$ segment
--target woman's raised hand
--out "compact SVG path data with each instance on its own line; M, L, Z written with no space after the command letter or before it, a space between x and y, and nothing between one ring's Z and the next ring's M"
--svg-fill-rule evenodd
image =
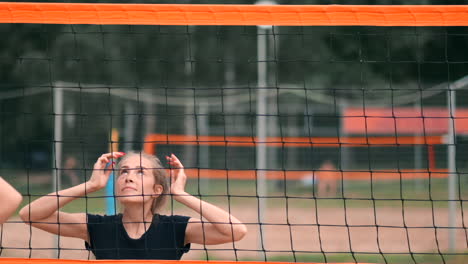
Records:
M91 191L97 191L105 187L109 179L109 175L111 174L115 164L113 160L121 157L126 154L122 152L113 152L111 153L107 153L100 156L94 165L92 175L87 184ZM109 167L106 165L110 163Z
M171 182L170 193L176 195L174 198L177 199L177 195L184 195L186 194L185 190L186 180L187 182L187 177L184 170L184 167L180 160L173 154L170 155L172 156L166 156L167 161L170 166L170 172Z

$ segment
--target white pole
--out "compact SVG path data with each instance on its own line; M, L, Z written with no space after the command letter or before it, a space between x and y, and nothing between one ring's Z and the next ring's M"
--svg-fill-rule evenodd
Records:
M136 121L137 119L132 115L135 113L133 105L133 102L129 101L128 100L125 104L125 108L124 127L124 140L123 151L126 152L133 150L134 146L133 139L134 141L134 133L136 125Z
M260 142L265 142L266 138L266 128L267 124L266 119L266 76L266 44L266 30L259 27L258 30L258 39L257 47L258 53L258 77L257 100L257 142L256 146L257 176L257 195L259 196L258 209L258 218L260 231L259 238L259 243L261 255L265 258L265 255L263 241L263 231L262 224L264 220L265 203L264 198L266 194L266 186L265 172L267 159L266 158L266 146Z
M420 131L416 131L414 135L415 136L414 149L414 168L417 172L414 173L418 173L423 169L422 144L425 142L420 139L420 137L425 135L421 132ZM414 105L415 113L419 113L421 114L421 118L418 117L416 120L423 120L422 115L423 115L423 111L421 105L417 102L416 101ZM423 183L423 179L417 178L415 181L415 189L420 191L421 189L422 191ZM423 123L420 125L422 126L425 124Z
M60 190L61 186L61 176L60 178L61 173L60 168L61 170L62 152L62 142L63 138L62 134L63 124L63 88L59 88L58 86L53 87L54 91L54 143L55 157L54 164L53 185L54 191Z
M208 103L200 103L198 108L197 123L198 130L196 134L202 136L206 136L209 134L208 109ZM199 164L198 164L201 169L209 169L210 163L209 165L210 157L210 149L208 145L199 145L198 149L199 153L198 152L199 160ZM210 182L209 178L200 177L200 191L203 192L208 191L210 188L209 184Z
M349 148L347 143L345 142L346 143L341 143L340 147L339 145L340 151L340 169L344 172L346 172L350 170L350 161L352 153L351 154L351 149ZM348 103L346 100L342 100L340 104L340 109L341 115L340 122L340 132L339 137L341 137L346 138L348 135L344 128L345 127L344 123L345 119L346 111L348 107ZM342 193L344 194L346 190L347 186L344 186L348 184L347 183L346 178L343 180ZM311 126L311 124L308 125Z
M53 162L53 193L61 189L61 180L62 158L62 152L63 130L62 132L63 124L63 89L61 83L56 83L53 87L53 91L54 99L53 97L54 117L54 144L55 158ZM57 256L55 257L60 259L60 251L59 249L60 245L60 241L59 236L55 236L54 243L57 247L52 254Z
M266 185L266 178L267 158L266 145L262 142L266 142L267 124L267 104L266 100L267 94L267 62L266 64L267 56L267 37L266 35L268 31L267 26L259 26L257 29L257 70L258 74L257 85L257 115L256 119L257 125L256 131L257 135L256 154L256 161L257 177L256 181L258 200L258 220L260 224L259 227L259 248L260 258L266 259L266 255L263 242L264 238L263 226L265 209L265 202L264 198L267 194Z
M456 189L457 183L456 156L456 152L455 135L456 137L455 123L456 99L455 97L456 93L449 85L449 89L447 93L448 101L448 111L449 115L448 122L448 134L447 138L448 150L448 165L449 169L448 182L448 195L449 203L448 207L449 211L448 217L449 227L449 251L455 251L455 246L456 232L455 228L456 224L456 207L457 205L455 200L457 191Z
M261 259L266 260L266 254L263 243L264 239L263 224L265 217L266 207L265 198L267 194L266 181L267 157L266 145L263 143L266 141L267 131L267 101L267 86L268 82L267 69L267 57L268 45L267 36L272 29L272 25L259 25L257 28L257 70L258 74L257 79L257 131L256 157L257 177L257 192L259 204L258 220L260 224L259 227L259 253ZM261 0L255 3L257 5L275 5L276 2L269 0Z

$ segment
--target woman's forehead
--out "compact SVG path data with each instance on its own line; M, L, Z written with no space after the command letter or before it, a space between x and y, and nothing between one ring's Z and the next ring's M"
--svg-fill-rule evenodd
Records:
M140 167L151 168L152 166L152 165L151 161L146 158L142 156L136 154L125 158L120 164L120 167L125 167L123 166L130 167Z

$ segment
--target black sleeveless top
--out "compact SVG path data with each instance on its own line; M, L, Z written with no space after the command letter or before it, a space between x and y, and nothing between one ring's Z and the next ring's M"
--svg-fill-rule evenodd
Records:
M179 260L184 253L188 252L190 248L190 244L184 245L186 227L190 217L174 215L170 216L154 214L152 222L148 230L138 239L134 239L129 237L122 223L122 214L107 216L87 214L87 224L90 243L85 242L86 249L92 251L97 259L148 259L171 260Z

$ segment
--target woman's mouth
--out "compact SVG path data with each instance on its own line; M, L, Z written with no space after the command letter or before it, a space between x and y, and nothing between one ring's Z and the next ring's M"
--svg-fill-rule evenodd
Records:
M131 190L136 191L136 188L127 186L121 189L123 190L120 191L124 192L123 191Z

